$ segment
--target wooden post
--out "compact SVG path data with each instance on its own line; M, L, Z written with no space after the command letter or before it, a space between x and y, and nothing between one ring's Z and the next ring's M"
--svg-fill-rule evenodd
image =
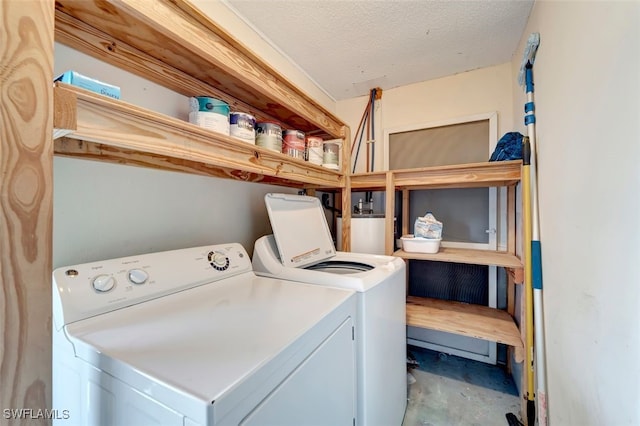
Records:
M351 182L350 173L343 176L345 185L341 190L342 226L342 246L341 251L350 252L351 250Z
M385 188L386 192L385 219L385 255L392 255L394 250L394 235L393 231L395 211L395 188L393 172L389 171L386 173Z
M402 189L402 225L401 236L404 236L413 232L409 232L410 227L409 220L410 220L409 205L410 193L408 189Z
M341 171L343 175L343 180L341 188L342 226L342 246L341 250L347 252L351 252L351 177L351 160L350 153L351 143L350 128L346 125L342 127L343 140L341 156L342 154L342 164Z
M53 127L53 59L54 1L3 0L0 4L0 17L3 39L0 45L0 97L1 101L0 138L0 304L0 408L3 413L3 424L49 424L49 419L24 417L4 418L5 409L31 408L35 414L38 410L51 409L51 318L52 227L53 151L52 137Z
M507 251L512 254L516 255L516 213L515 209L516 205L516 185L512 185L507 188Z

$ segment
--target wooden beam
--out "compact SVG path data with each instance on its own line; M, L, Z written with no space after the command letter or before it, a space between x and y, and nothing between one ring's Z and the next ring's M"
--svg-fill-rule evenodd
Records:
M410 197L410 191L405 188L402 192L402 226L401 237L405 235L410 234L409 229L413 229L409 223L410 219L409 205Z
M204 176L237 180L247 182L277 185L303 189L305 185L301 182L257 173L244 171L233 168L227 168L185 158L177 158L145 152L131 150L114 146L90 142L65 137L54 140L54 150L56 156L83 159L108 163L142 167L168 171L174 171Z
M521 179L521 160L514 161L475 163L445 166L410 169L394 170L394 184L397 189L433 189L487 187L498 186L509 186L516 185ZM352 186L354 190L383 190L386 186L386 176L384 172L376 172L374 173L362 173L352 175Z
M53 172L52 168L53 96L52 90L54 5L53 1L37 1L5 0L0 3L3 40L0 49L3 64L0 68L0 96L2 113L0 120L0 272L0 407L4 409L51 409L51 391L52 358L51 349L52 193ZM47 419L5 418L5 424L49 424Z
M515 185L507 187L507 232L507 251L512 254L516 255L516 186Z
M341 192L342 221L342 251L349 252L351 251L351 223L352 219L351 210L351 189L350 174L346 174L344 178L345 185Z
M54 108L53 106L53 124L54 128L53 139L65 136L77 130L77 104L75 94L69 91L59 91L53 99Z

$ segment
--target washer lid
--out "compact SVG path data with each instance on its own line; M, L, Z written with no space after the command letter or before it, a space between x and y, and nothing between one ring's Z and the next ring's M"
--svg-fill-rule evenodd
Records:
M273 232L280 258L284 266L302 268L335 257L336 251L324 212L318 199L314 197L298 195L269 193L265 195L265 201Z

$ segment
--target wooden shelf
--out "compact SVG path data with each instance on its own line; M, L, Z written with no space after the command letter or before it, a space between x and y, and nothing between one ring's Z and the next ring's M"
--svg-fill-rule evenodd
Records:
M356 174L351 175L351 190L365 191L382 190L386 189L387 179L390 175L393 185L396 190L410 189L414 190L423 189L466 188L516 185L521 178L521 160L512 161L475 163L435 167L431 167Z
M519 330L513 319L507 312L497 309L483 306L444 300L408 296L407 301L407 325L425 328L467 336L497 342L515 347L515 357L517 362L521 362L524 358L524 347Z
M444 247L440 247L439 252L432 254L407 252L402 250L398 250L392 254L403 259L424 260L483 265L490 265L501 266L507 268L519 269L523 268L523 264L519 258L511 253L505 252L487 250L456 248Z
M216 133L184 121L153 112L130 104L65 84L57 83L54 89L54 137L58 138L54 145L55 155L76 157L123 164L127 164L249 181L300 187L306 186L338 188L343 186L344 180L341 173Z
M260 120L273 120L292 128L312 134L326 135L330 138L346 138L345 125L334 115L320 105L247 47L236 40L226 31L186 0L82 0L55 0L55 37L56 41L187 96L213 96L228 102L234 110L250 113Z

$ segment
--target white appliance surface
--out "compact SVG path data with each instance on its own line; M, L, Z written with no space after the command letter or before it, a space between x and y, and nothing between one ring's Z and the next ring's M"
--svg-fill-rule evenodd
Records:
M399 274L404 278L406 267L402 259L390 256L365 254L361 253L337 252L330 260L322 261L304 268L295 268L284 266L277 250L277 244L273 234L258 238L254 246L253 267L256 274L263 276L314 284L321 284L363 292L370 290L392 275Z
M266 419L284 424L293 424L302 419L326 414L305 412L305 408L316 406L318 401L298 400L327 397L309 388L309 379L333 387L330 399L342 395L328 421L350 425L355 414L355 378L352 324L357 304L353 292L307 285L256 276L252 271L249 257L239 244L228 244L112 260L56 269L54 276L54 404L70 404L91 393L74 387L72 376L83 377L85 367L90 381L101 382L110 377L168 409L180 424L259 424ZM79 401L70 414L79 424L102 423L97 413L83 413ZM304 406L298 410L280 409L293 403ZM94 408L102 408L106 402L98 401ZM113 285L106 293L93 287L107 288ZM102 393L114 393L115 387ZM279 387L286 390L274 392Z
M282 253L292 253L289 244L296 248L297 238L308 238L307 247L333 245L324 214L317 198L292 195L270 194L265 197L274 234L261 237L255 243L252 263L255 273L262 276L312 284L316 286L356 290L358 302L356 327L358 394L358 413L355 424L371 426L384 426L401 425L406 407L407 389L406 372L406 268L403 260L395 257L356 253L336 252L332 255L320 256L304 266L292 264L282 257ZM291 222L304 223L304 227L314 227L319 235L319 242L313 241L313 232L292 231Z
M380 217L368 216L352 216L351 221L351 252L356 253L365 253L383 255L385 254L385 244L386 220L383 215ZM342 250L342 218L338 217L336 226L337 248L338 252Z

